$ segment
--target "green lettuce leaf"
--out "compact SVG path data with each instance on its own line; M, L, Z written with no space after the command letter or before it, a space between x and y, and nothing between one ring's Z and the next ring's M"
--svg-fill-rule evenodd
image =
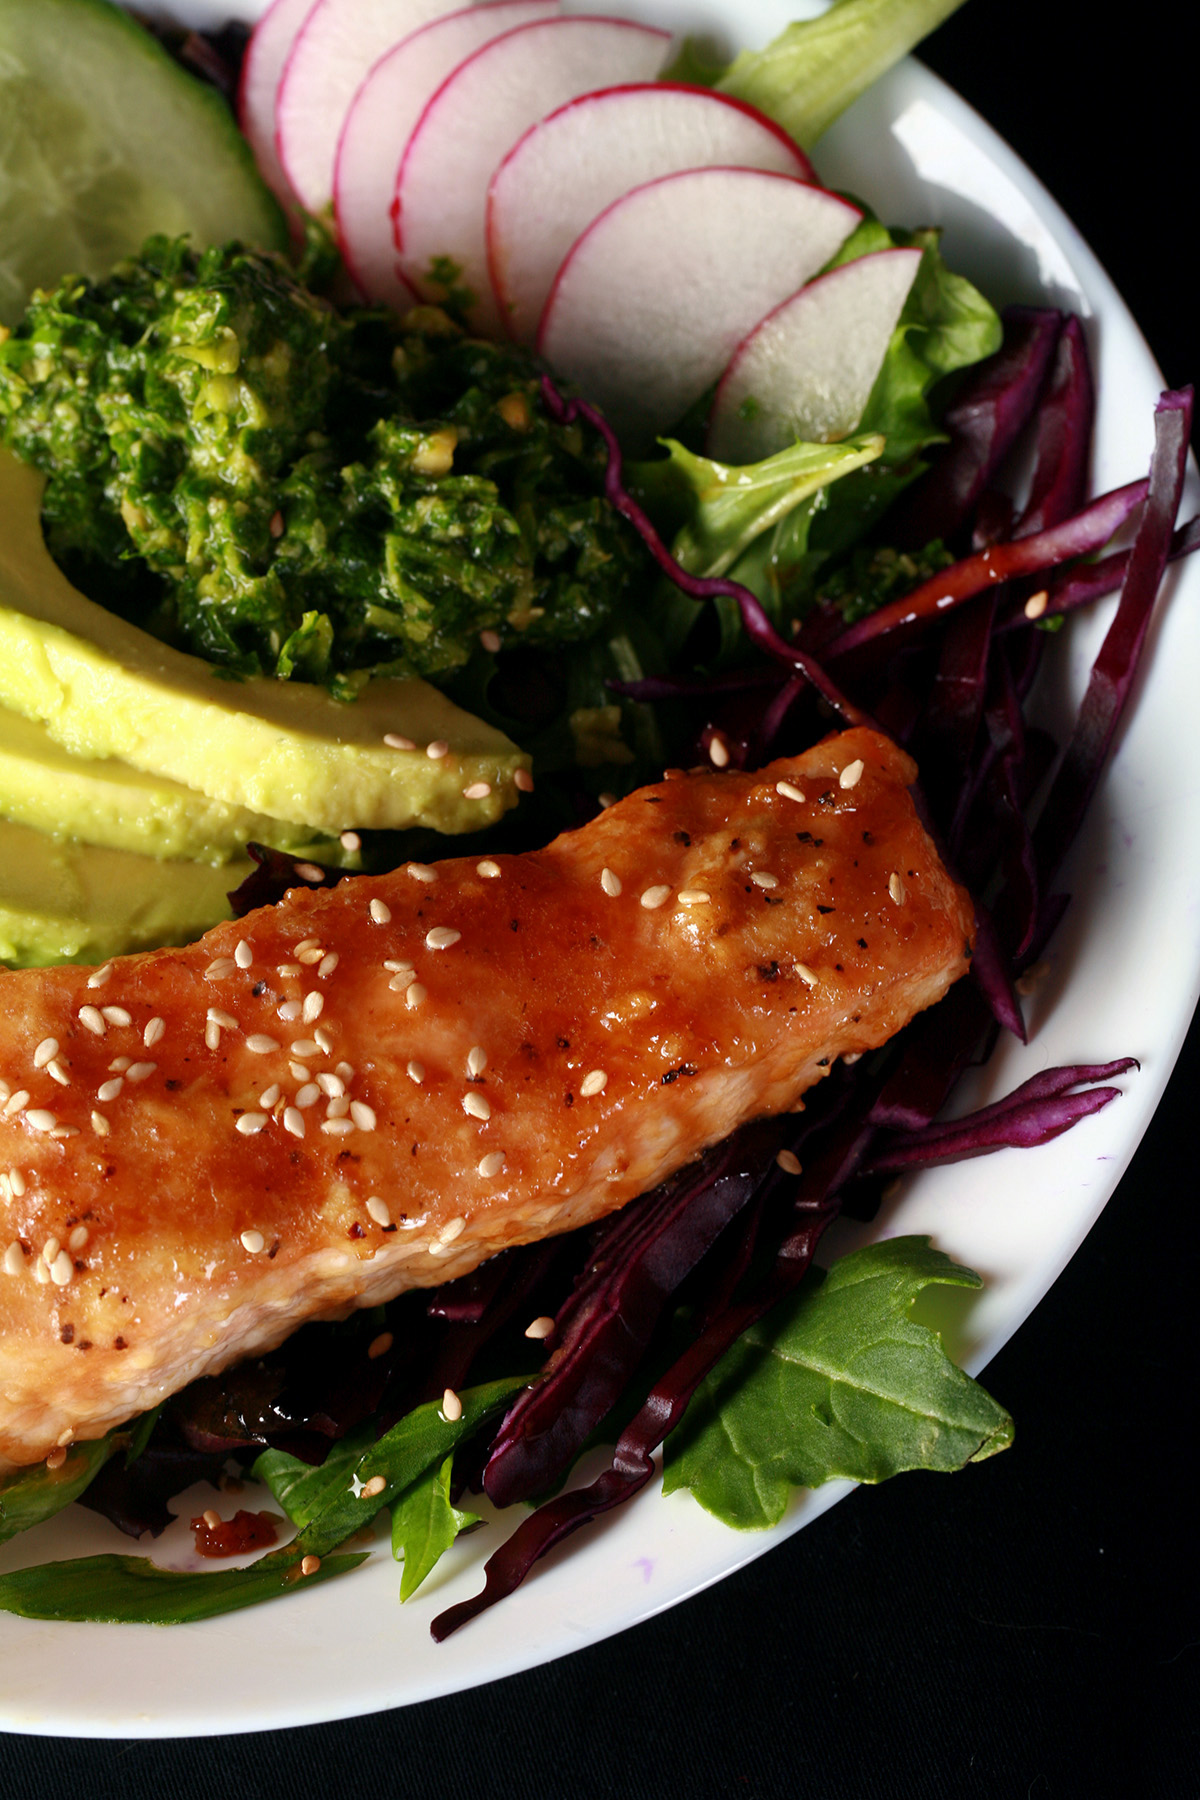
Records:
M112 1455L130 1445L129 1427L123 1427L96 1441L72 1445L62 1466L51 1471L44 1462L0 1479L0 1543L6 1542L20 1533L52 1517L80 1496Z
M455 1508L449 1499L453 1459L452 1454L407 1490L392 1507L392 1546L395 1559L404 1563L399 1599L406 1601L418 1588L461 1531L479 1523L479 1516Z
M981 1279L933 1248L925 1237L905 1237L874 1244L840 1259L828 1273L814 1268L794 1297L742 1336L699 1388L678 1431L666 1443L663 1490L689 1489L706 1510L739 1529L765 1528L781 1520L794 1487L814 1487L839 1476L874 1483L907 1469L954 1470L999 1452L1013 1440L1012 1418L982 1388L948 1359L937 1333L909 1317L915 1298L930 1284L978 1289Z
M853 101L955 10L963 0L835 0L828 10L814 19L794 22L761 52L742 51L717 85L719 90L759 107L802 145L809 148Z
M453 1422L444 1417L440 1402L430 1402L408 1414L378 1440L364 1447L358 1437L345 1439L318 1470L276 1451L266 1451L253 1465L252 1474L266 1484L290 1518L302 1528L292 1543L262 1559L267 1564L312 1553L321 1557L371 1522L383 1508L390 1506L432 1469L440 1467L449 1453L527 1383L521 1375L462 1391L462 1416ZM368 1494L363 1491L380 1476L384 1485Z
M164 1570L144 1558L127 1555L100 1555L40 1565L0 1576L0 1610L31 1618L79 1622L180 1624L213 1617L314 1586L343 1575L366 1560L366 1553L325 1558L314 1573L300 1577L298 1555L284 1562L264 1558L248 1568L199 1573Z

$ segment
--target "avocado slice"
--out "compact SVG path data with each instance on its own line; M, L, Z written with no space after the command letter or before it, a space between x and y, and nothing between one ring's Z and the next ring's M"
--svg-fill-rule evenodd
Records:
M59 841L25 826L0 820L0 960L23 967L69 961L97 962L121 953L192 940L231 914L227 896L251 871L252 863L242 859L218 868L195 862L165 862L124 851Z
M53 739L78 758L115 758L228 803L332 835L349 828L399 829L420 825L448 834L481 829L517 802L514 777L530 760L499 731L468 714L423 680L371 679L352 703L339 702L318 686L266 678L230 679L204 661L169 647L82 596L63 575L45 548L39 519L43 476L0 449L0 704L43 724ZM414 743L414 749L395 748L384 741L388 734ZM445 755L429 756L426 747L448 745Z
M283 822L210 797L162 776L151 774L112 759L91 760L73 756L52 738L41 724L0 706L0 816L60 838L162 858L195 860L217 865L243 853L248 840L283 849L311 849L313 832L304 826ZM321 846L322 861L343 861L337 842Z

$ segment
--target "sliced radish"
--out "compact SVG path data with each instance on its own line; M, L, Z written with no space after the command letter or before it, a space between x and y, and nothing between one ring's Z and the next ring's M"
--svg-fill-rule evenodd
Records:
M709 421L708 455L727 463L759 461L797 440L830 443L851 433L859 422L921 260L919 249L889 249L856 259L816 279L761 321L739 346L719 386Z
M614 202L577 241L559 270L540 323L537 347L553 366L578 384L583 395L603 408L617 431L636 449L676 422L719 376L749 329L823 267L860 220L858 209L831 193L791 177L743 168L709 168L671 174L635 189Z
M458 9L461 0L317 0L294 42L278 87L275 114L275 146L286 177L299 202L310 212L318 215L331 205L336 151L342 126L357 90L377 60L398 42L433 19Z
M594 17L562 17L523 26L484 46L459 67L433 96L410 140L399 173L395 204L396 239L402 273L429 297L437 297L438 283L429 279L433 259L448 258L456 268L458 282L475 296L471 322L477 330L497 332L499 321L488 281L485 233L485 203L489 181L499 162L528 127L552 110L599 86L653 79L665 61L670 45L670 34L620 20Z
M339 140L334 182L334 211L343 255L350 274L366 297L391 306L411 305L414 291L398 274L391 210L399 167L410 136L430 98L453 71L484 44L514 28L557 13L559 0L493 0L435 19L395 45L372 69L351 103Z
M666 174L706 166L746 166L812 180L813 171L802 151L774 123L749 106L711 90L666 83L650 83L612 88L580 97L533 126L510 151L492 179L488 197L487 240L490 277L502 321L517 340L531 343L558 266L587 225L626 191Z
M263 179L284 205L294 205L294 197L275 148L275 112L277 95L283 71L294 44L317 0L274 0L253 30L243 61L237 103L239 124L251 147Z

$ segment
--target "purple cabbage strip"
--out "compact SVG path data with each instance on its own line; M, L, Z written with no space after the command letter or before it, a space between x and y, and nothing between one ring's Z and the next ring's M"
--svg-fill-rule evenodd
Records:
M1120 589L1126 579L1131 551L1119 551L1094 562L1076 565L1055 575L1047 585L1048 603L1040 618L1052 618L1091 604ZM1191 554L1200 547L1200 514L1177 529L1172 535L1167 557L1168 564ZM1011 609L996 627L997 634L1006 634L1021 628L1027 629L1030 622L1021 603Z
M1101 1066L1074 1065L1047 1070L1024 1083L1000 1101L959 1118L912 1132L871 1154L861 1171L865 1175L880 1175L956 1161L1005 1147L1035 1148L1062 1134L1080 1119L1099 1111L1122 1093L1120 1089L1092 1085L1139 1066L1135 1059L1125 1058ZM1074 1094L1069 1090L1086 1085L1089 1091Z
M947 411L943 423L951 440L895 515L889 532L900 545L918 549L937 537L948 542L962 530L1010 448L1033 415L1062 326L1062 314L1049 309L1011 307L1004 312L1005 340L1000 350L979 367Z
M667 549L649 517L622 484L622 454L615 434L601 412L580 398L564 399L548 376L541 377L542 398L553 417L560 423L571 423L581 417L602 436L609 454L605 475L605 493L610 503L633 526L660 567L682 591L699 600L727 595L737 602L748 638L767 655L799 671L821 696L850 726L873 724L871 718L846 697L812 656L786 643L778 634L756 596L741 584L724 578L698 578L686 572Z
M1138 669L1141 651L1163 574L1183 486L1192 415L1193 391L1189 388L1164 393L1158 402L1147 501L1128 563L1127 575L1117 610L1093 668L1073 730L1036 827L1033 840L1044 887L1052 878L1076 835L1099 778Z
M1147 494L1147 483L1142 479L1100 497L1072 518L1042 532L972 554L918 586L907 595L886 604L837 636L824 653L832 661L885 636L927 628L955 607L998 584L1026 575L1037 575L1076 557L1092 553L1107 543Z
M582 1446L628 1385L674 1293L722 1231L755 1195L763 1180L764 1134L761 1129L737 1134L657 1189L651 1206L640 1206L632 1229L619 1228L592 1259L556 1322L555 1347L542 1380L516 1398L496 1436L484 1473L484 1490L496 1505L506 1505L548 1491L567 1472ZM780 1128L768 1131L770 1157L779 1144Z
M1080 511L1086 502L1088 473L1095 404L1091 368L1081 322L1074 314L1067 318L1056 346L1050 378L1037 413L1035 457L1029 497L1013 534L1021 539L1057 525Z

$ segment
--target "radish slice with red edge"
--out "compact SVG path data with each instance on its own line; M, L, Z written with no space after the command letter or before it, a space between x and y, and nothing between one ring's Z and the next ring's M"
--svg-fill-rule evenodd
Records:
M279 83L275 113L275 144L287 181L303 208L318 215L332 204L335 157L342 126L358 88L378 59L400 40L436 18L458 9L458 0L317 0L295 41Z
M557 270L576 239L597 216L626 191L666 174L703 166L741 166L769 170L811 181L814 174L806 156L784 132L756 109L712 90L667 83L629 84L583 95L532 126L510 151L493 176L487 200L487 253L493 291L505 329L519 342L531 343Z
M528 127L554 109L600 86L652 80L663 66L670 48L670 34L615 18L563 17L525 25L487 44L461 65L431 99L409 142L399 174L394 213L401 272L426 297L439 300L445 291L432 272L435 259L446 258L453 265L455 285L473 295L470 316L474 330L499 335L499 317L488 280L484 209L489 182L499 162Z
M742 168L708 168L672 174L641 186L614 202L576 242L558 273L540 324L537 347L544 358L602 409L628 449L639 450L678 419L719 378L737 345L758 321L811 278L833 255L861 219L859 210L836 195L788 176Z
M238 92L237 111L240 128L249 143L264 181L285 207L293 207L296 201L275 147L275 108L281 77L294 44L317 0L274 0L253 30L244 56Z
M398 171L409 139L431 97L454 70L483 45L514 28L557 13L559 0L491 0L435 19L399 42L374 66L355 96L340 133L334 179L334 212L339 242L348 272L367 299L400 308L413 304L414 291L397 270L392 211Z
M710 418L707 447L709 456L726 463L750 463L765 459L795 441L834 442L856 430L920 263L921 250L897 248L881 251L847 263L814 280L768 315L741 343L719 385Z

